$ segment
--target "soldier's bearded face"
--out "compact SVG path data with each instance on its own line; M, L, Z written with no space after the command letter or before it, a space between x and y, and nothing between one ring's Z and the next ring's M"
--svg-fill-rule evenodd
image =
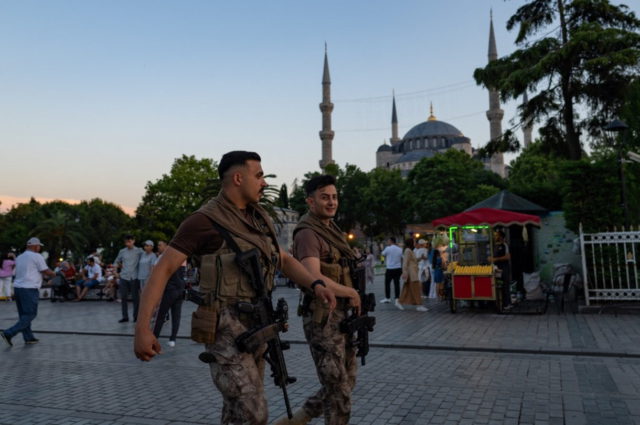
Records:
M247 201L256 203L259 202L262 197L264 188L267 186L262 168L260 162L253 160L248 160L242 173L242 181L241 190L244 196Z
M307 200L310 211L315 215L321 219L332 218L335 216L338 206L338 196L336 187L334 185L330 185L317 189Z

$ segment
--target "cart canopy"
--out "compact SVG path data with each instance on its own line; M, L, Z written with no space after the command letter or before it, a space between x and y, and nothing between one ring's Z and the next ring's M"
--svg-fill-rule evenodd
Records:
M477 209L437 219L432 222L434 227L445 227L471 225L488 225L492 226L501 225L506 227L512 225L525 225L530 224L540 226L540 218L537 216L526 214L490 208L479 208Z

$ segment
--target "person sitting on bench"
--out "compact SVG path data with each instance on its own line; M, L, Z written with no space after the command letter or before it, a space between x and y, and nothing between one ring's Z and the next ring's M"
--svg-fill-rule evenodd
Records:
M100 284L102 280L102 270L100 265L96 264L94 257L88 257L87 264L84 268L82 273L84 278L76 282L76 291L77 297L75 301L79 301L83 299L86 295L90 289Z

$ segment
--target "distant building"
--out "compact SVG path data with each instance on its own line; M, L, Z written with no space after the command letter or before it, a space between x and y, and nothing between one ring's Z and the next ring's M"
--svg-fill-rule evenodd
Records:
M429 116L426 121L416 125L407 132L401 140L398 135L398 120L394 93L392 104L392 133L388 143L379 146L376 152L376 167L400 170L402 175L406 176L421 159L432 157L449 149L457 149L465 152L470 155L474 154L470 139L453 125L436 119L431 104ZM331 127L331 114L334 106L331 102L330 89L331 85L326 48L325 52L322 85L323 98L320 107L322 114L322 129L319 134L322 142L322 156L320 162L321 169L334 162L332 155L332 141L334 137L334 132ZM489 140L494 140L502 136L502 120L505 112L500 108L500 101L498 91L494 89L489 89L489 108L486 113L490 125ZM505 177L506 169L502 152L482 160L485 168ZM492 19L492 15L490 19L488 61L492 62L498 58ZM531 129L530 124L525 127L525 144L530 143L531 135Z

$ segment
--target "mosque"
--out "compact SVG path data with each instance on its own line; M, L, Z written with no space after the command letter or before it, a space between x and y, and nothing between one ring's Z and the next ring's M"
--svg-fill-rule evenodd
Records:
M379 146L376 152L376 168L398 169L404 177L421 159L432 157L449 149L458 149L472 156L474 152L470 141L458 128L451 124L437 119L434 114L432 104L427 120L412 127L402 138L398 138L398 122L395 99L393 95L392 104L392 131L390 143ZM332 141L335 133L331 128L331 115L333 108L330 96L330 79L327 53L325 49L323 77L322 81L323 91L323 100L320 104L320 109L322 113L322 129L319 134L322 142L322 158L319 165L322 169L334 162L332 158ZM500 100L497 90L489 89L489 108L486 113L490 126L490 141L502 136L502 119L505 113L500 107ZM505 177L506 169L502 152L482 160L485 168ZM498 58L492 18L490 20L488 58L489 62ZM528 145L531 141L532 128L530 124L523 126L524 138L524 146Z

